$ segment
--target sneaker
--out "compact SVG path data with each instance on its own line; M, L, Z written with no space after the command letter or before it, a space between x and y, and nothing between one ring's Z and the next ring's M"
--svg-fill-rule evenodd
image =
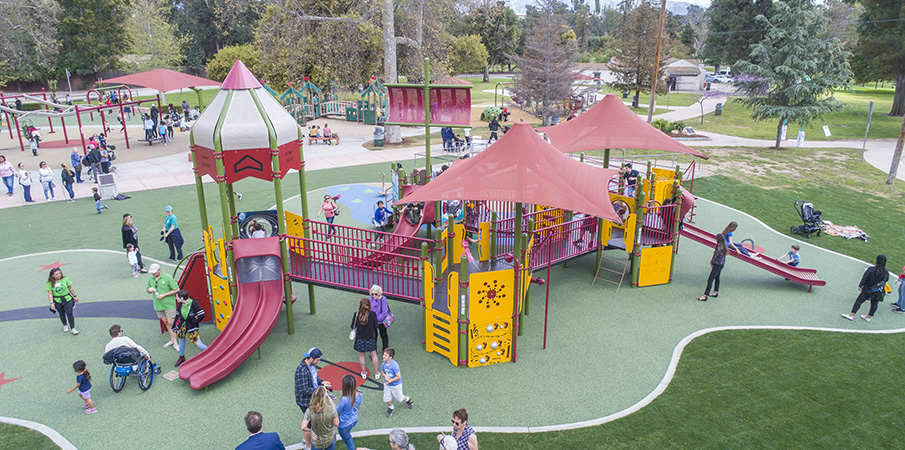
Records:
M171 341L166 342L168 343L163 344L163 348L167 348L168 347L173 346L173 342Z
M362 372L361 373L361 377L366 380L367 378L367 373L368 372L364 371Z
M871 318L870 318L865 315L860 315L860 318L868 322L872 321L871 320Z
M160 364L158 363L152 365L155 374L160 374L161 372Z
M184 356L180 356L177 360L174 367L178 367L186 360Z
M395 411L395 409L393 408L388 408L386 412L386 417L388 418L392 416Z
M86 401L83 406L83 409L87 409L91 407L90 406Z
M846 319L852 321L854 317L848 314L842 314L841 316Z
M133 276L133 278L138 278L139 276L139 274L138 273L134 273Z
M96 408L88 408L90 409L86 409L85 412L87 414L93 414L98 412Z
M63 328L63 332L68 332L70 331L70 327L68 325L64 325Z
M71 330L71 334L76 335L80 334L79 333L77 329L73 328Z
M242 201L241 200L242 198L242 194L238 193L236 195L238 200Z
M892 310L893 313L897 313L901 314L905 313L905 310L904 310L900 308L896 308Z
M374 378L379 381L380 377L380 373L379 371L375 371L374 374Z
M411 409L413 408L413 401L410 397L409 400L405 402L408 408Z

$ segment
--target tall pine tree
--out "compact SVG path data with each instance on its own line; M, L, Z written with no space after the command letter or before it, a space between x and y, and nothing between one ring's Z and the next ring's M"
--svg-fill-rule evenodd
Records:
M858 28L858 41L854 53L853 64L859 79L863 81L886 80L895 79L895 96L889 116L905 116L905 0L861 0L864 10L861 16L861 23Z
M762 15L770 18L772 0L713 0L704 15L709 22L708 33L704 42L703 57L708 62L714 64L718 67L723 64L733 65L737 60L746 59L750 51L750 46L760 41L764 36L764 32L755 20L757 16Z
M777 119L776 148L780 147L782 126L785 121L806 123L845 106L833 97L834 90L847 88L852 75L847 59L849 55L837 38L820 38L827 25L827 19L814 7L813 0L790 0L773 4L772 18L757 17L759 26L767 30L765 38L752 47L749 61L738 61L735 68L741 74L735 84L747 97L734 100L753 109L751 117L756 120Z

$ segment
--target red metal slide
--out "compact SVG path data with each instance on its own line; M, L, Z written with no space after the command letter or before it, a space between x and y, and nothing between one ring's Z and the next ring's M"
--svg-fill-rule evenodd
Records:
M790 266L785 263L763 254L760 254L756 257L745 256L737 251L730 250L729 255L765 270L800 284L809 286L809 293L813 286L824 286L826 282L817 278L816 269L795 267ZM712 248L716 247L716 239L715 235L704 230L691 225L687 223L683 223L683 228L680 233L683 236Z
M206 350L182 364L179 368L179 377L188 381L192 389L201 389L225 377L249 357L265 340L275 325L281 309L284 297L284 291L280 263L280 246L278 237L239 240L233 241L233 250L236 260L236 275L238 290L235 308L228 324Z

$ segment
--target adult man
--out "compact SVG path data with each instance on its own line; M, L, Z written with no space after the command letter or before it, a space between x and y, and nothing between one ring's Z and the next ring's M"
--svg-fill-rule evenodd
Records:
M115 324L110 327L109 332L112 339L106 345L104 350L105 354L110 351L121 347L128 347L137 350L145 359L150 361L150 355L145 349L126 336L122 336L122 329L119 324Z
M100 170L101 154L94 144L88 146L89 150L88 155L88 159L91 164L91 168L90 172L93 174L95 182L99 181L98 180L98 174Z
M169 255L168 260L175 261L183 260L183 254L182 247L184 243L184 240L178 227L178 219L172 211L172 207L168 205L165 208L165 222L161 232L162 237L161 240L166 240L169 248Z
M281 450L285 449L277 433L263 433L262 430L263 421L262 416L259 412L253 411L249 411L245 417L245 422L249 435L248 439L235 448L238 450Z
M76 183L81 183L84 181L81 179L82 163L82 156L78 152L78 148L73 146L70 156L70 160L72 165L72 169L75 171L76 177Z
M631 163L626 163L624 167L622 176L626 182L625 195L628 196L633 197L638 180L639 172L633 169Z
M170 341L162 346L167 347L173 346L177 352L179 349L175 333L172 328L176 315L176 299L175 295L179 290L178 284L173 276L162 272L161 267L157 263L150 265L149 272L152 276L148 279L147 292L153 295L153 305L159 319L164 321L170 336Z
M152 134L154 138L158 138L157 131L158 119L159 111L155 103L151 105L150 112L150 117L153 124Z
M312 394L319 386L323 385L328 389L332 389L331 383L319 379L317 375L317 364L321 361L322 353L318 348L315 347L310 349L303 355L303 359L295 371L295 391L296 401L302 412L305 413L310 404ZM311 436L309 432L305 432L303 438L305 448L310 448Z
M494 140L498 140L497 133L500 127L500 124L495 116L491 121L489 125L490 136L489 137L487 143L489 146Z

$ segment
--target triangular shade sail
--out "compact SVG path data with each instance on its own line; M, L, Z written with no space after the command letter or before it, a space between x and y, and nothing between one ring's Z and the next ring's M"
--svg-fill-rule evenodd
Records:
M689 154L707 159L706 155L679 142L644 121L630 109L615 94L608 94L599 102L582 114L571 120L552 126L538 129L547 135L554 146L564 152L572 152L602 149L646 149Z
M134 85L151 88L163 92L167 92L179 89L203 86L219 86L221 83L203 78L166 69L158 69L150 71L122 76L100 81L97 83L112 84L121 84Z
M419 190L401 199L400 203L444 200L476 200L517 202L555 207L588 214L616 222L621 222L609 199L608 186L611 179L618 173L618 169L602 169L585 164L571 158L549 144L527 123L516 123L501 139L479 154L469 159L457 161L447 170Z

